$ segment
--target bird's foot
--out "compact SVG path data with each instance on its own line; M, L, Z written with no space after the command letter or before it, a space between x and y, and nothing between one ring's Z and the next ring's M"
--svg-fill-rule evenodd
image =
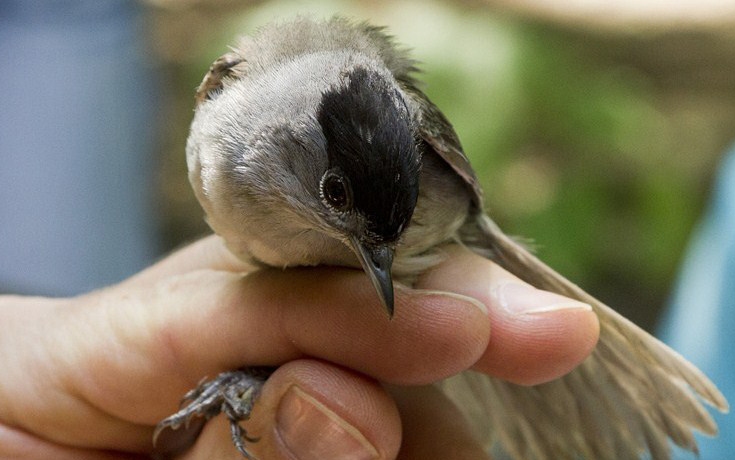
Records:
M154 445L161 431L167 428L175 430L183 426L187 429L191 421L196 418L204 418L208 420L220 413L224 413L230 421L232 440L239 452L247 459L254 460L253 456L248 451L245 444L255 442L259 439L250 437L238 422L249 419L255 402L259 395L263 385L273 369L257 368L244 368L239 370L221 373L211 381L203 381L194 389L186 393L182 401L182 407L179 411L159 422L154 433Z

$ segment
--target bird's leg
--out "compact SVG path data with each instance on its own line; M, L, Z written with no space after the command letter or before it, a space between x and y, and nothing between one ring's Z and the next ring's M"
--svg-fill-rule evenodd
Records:
M272 372L272 368L251 367L222 373L212 380L208 381L202 381L197 387L186 394L182 401L182 408L174 414L159 422L154 433L154 443L162 431L166 428L177 429L183 426L188 428L189 424L194 418L202 417L208 420L220 413L224 413L230 422L233 443L243 456L248 459L255 459L245 448L245 442L256 442L257 438L250 437L244 429L238 423L249 418L263 385Z

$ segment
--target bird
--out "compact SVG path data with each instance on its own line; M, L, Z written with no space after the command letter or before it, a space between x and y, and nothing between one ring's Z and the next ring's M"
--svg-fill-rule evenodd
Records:
M639 458L646 451L655 460L671 458L671 443L696 453L695 430L714 436L718 429L704 403L726 413L728 401L702 372L671 349L546 265L521 243L503 233L484 210L483 191L451 123L421 90L417 61L381 27L339 16L326 19L299 18L268 24L246 37L212 64L195 93L195 113L185 149L191 185L211 227L237 257L257 268L332 265L363 269L388 315L394 314L393 280L410 285L420 274L442 261L441 245L456 242L489 259L534 286L591 304L600 322L600 340L588 358L566 376L535 386L521 386L468 370L436 384L462 409L488 447L497 446L514 460L574 458L605 459ZM155 434L223 413L229 418L233 442L244 457L251 458L247 444L255 441L238 423L248 418L269 369L245 368L220 374L186 394L181 409L158 424Z

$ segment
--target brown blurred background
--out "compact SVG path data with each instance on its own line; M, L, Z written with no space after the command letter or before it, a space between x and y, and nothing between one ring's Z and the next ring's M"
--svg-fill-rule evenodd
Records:
M161 232L169 249L208 231L186 179L184 147L193 106L193 91L210 63L225 51L236 35L247 33L272 20L302 14L324 17L339 13L385 26L422 61L426 91L453 123L484 184L489 212L508 233L532 239L542 259L646 328L652 329L659 309L666 304L686 242L704 206L719 157L735 137L735 4L719 1L538 2L531 0L457 1L282 1L254 2L227 0L149 0L147 13L151 50L164 84L160 120L160 188Z

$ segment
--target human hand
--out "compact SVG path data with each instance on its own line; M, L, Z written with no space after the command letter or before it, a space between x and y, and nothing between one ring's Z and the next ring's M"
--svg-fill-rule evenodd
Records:
M568 299L528 288L487 260L454 247L448 260L419 279L415 289L396 290L396 316L388 320L367 278L357 270L326 268L257 271L243 277L243 266L224 247L218 237L208 237L176 253L119 285L67 300L0 296L0 457L98 460L150 458L152 433L156 423L174 410L180 397L203 377L246 365L280 365L265 385L246 430L262 440L247 447L261 459L294 458L425 458L486 459L458 413L441 394L427 384L470 368L522 384L535 384L563 375L583 360L595 345L599 328L593 312ZM230 442L226 419L220 416L207 423L194 445L176 458L184 459L214 458L242 459Z

